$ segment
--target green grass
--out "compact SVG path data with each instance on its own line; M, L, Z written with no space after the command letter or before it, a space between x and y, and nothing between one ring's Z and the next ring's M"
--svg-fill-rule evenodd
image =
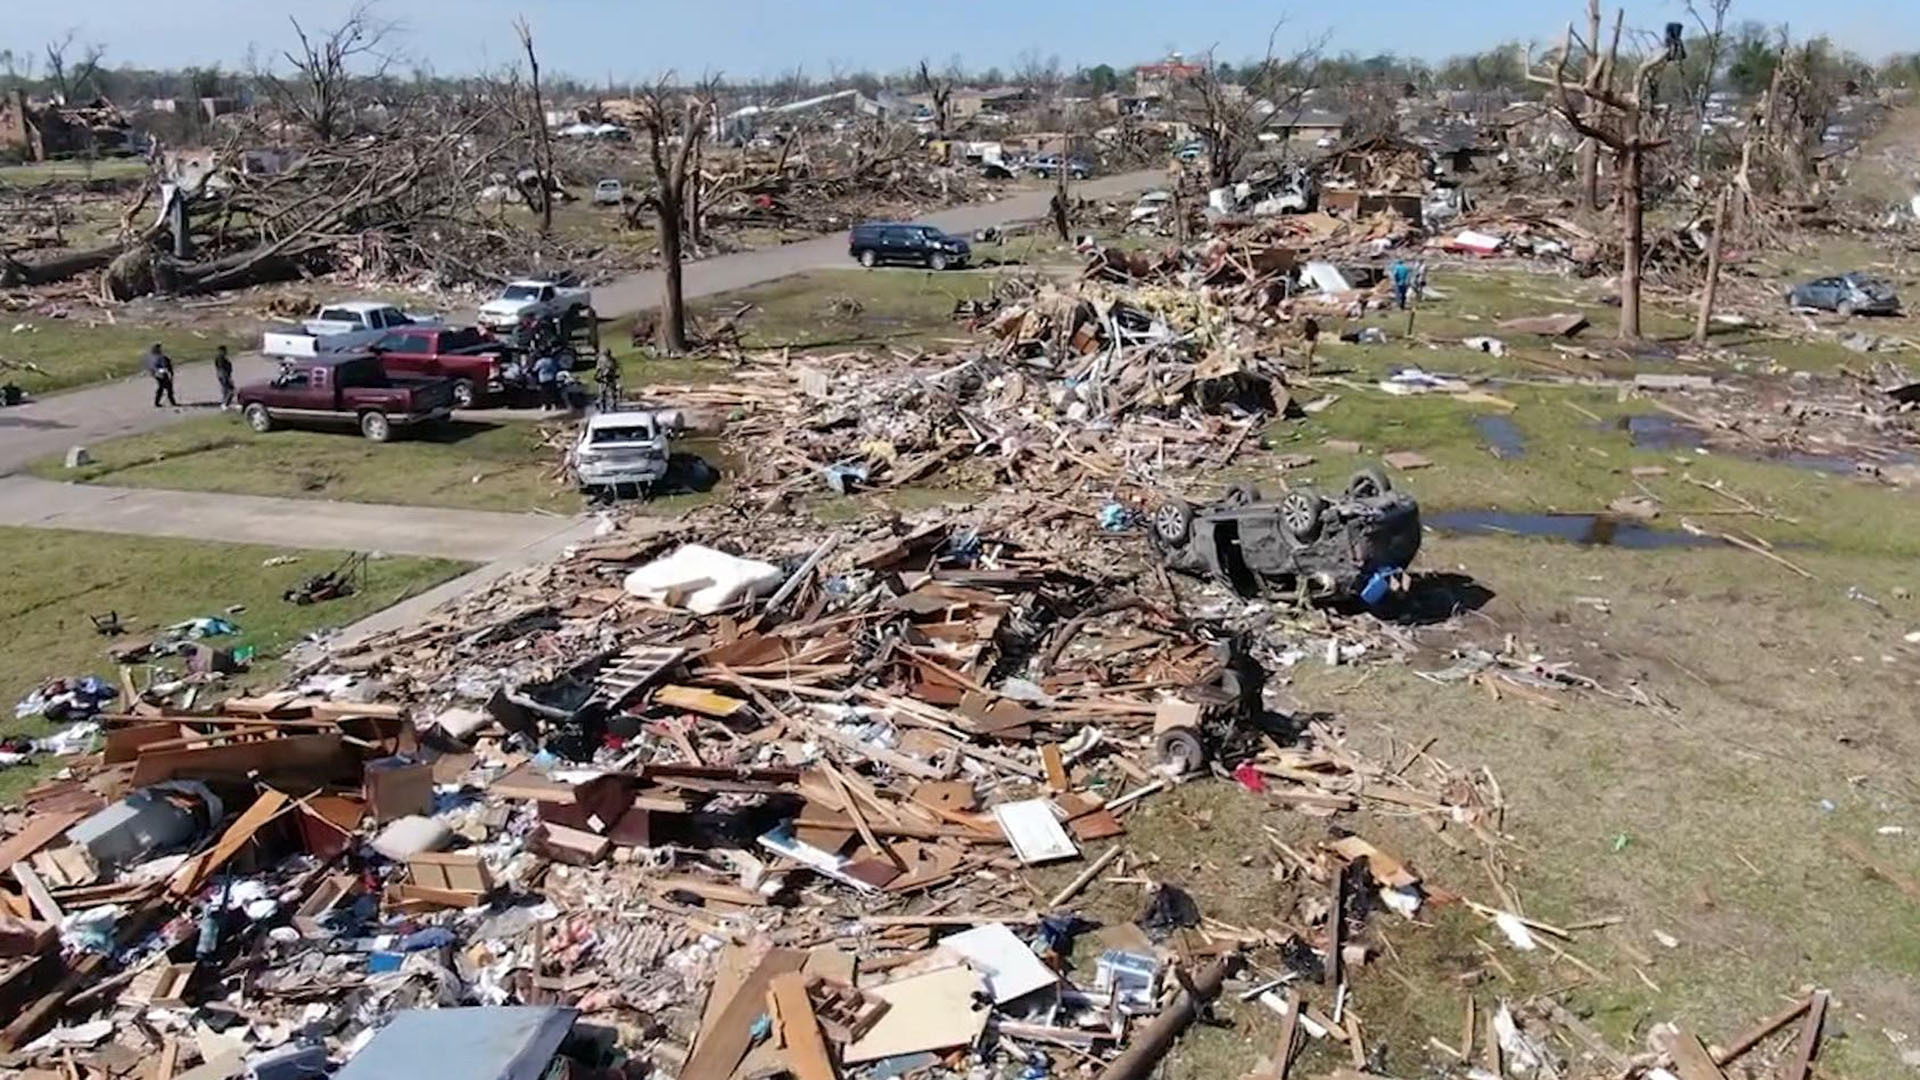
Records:
M690 314L701 331L711 332L720 321L747 305L749 309L735 321L744 347L752 349L792 348L825 351L846 348L888 346L931 348L967 340L965 329L950 318L956 300L990 296L996 275L981 271L935 273L913 269L889 268L880 270L840 269L809 271L766 284L711 297L691 305ZM625 341L631 335L632 317L614 321L602 331L606 340ZM685 361L653 361L661 372L677 371ZM626 373L628 381L637 384L645 379L630 368Z
M557 454L540 443L541 424L521 422L491 424L455 421L439 432L425 431L384 444L370 442L349 431L277 430L263 435L252 432L236 415L217 415L190 420L148 433L91 445L94 464L69 471L57 457L31 463L29 471L44 478L125 486L516 512L536 510L570 513L580 509L583 502L571 486L549 478L560 463Z
M253 347L253 339L233 330L204 330L105 322L79 318L58 319L6 316L0 323L0 381L12 381L31 394L42 394L139 374L148 347L158 341L179 366L180 393L191 396L194 380L203 378L208 394L213 392L211 374L186 365L211 359L217 345L225 344L236 353Z
M127 179L146 175L149 170L146 162L138 157L117 157L94 160L70 159L0 166L0 182L20 186L33 186L58 180Z
M234 679L235 685L271 687L284 670L273 660L314 630L344 626L467 570L466 564L444 559L394 557L369 562L366 586L353 596L306 607L285 602L281 594L305 578L335 568L344 553L75 532L0 528L0 618L7 635L6 662L0 665L0 702L13 703L50 677L93 674L118 684L115 667L105 652L111 640L96 634L88 616L116 610L132 635L141 635L194 616L224 616L242 627L238 635L211 641L223 647L253 645L259 658L250 673ZM0 804L31 785L43 770L21 768L0 771ZM51 726L40 720L15 721L8 717L0 731L44 734ZM265 559L296 555L292 564L263 566Z

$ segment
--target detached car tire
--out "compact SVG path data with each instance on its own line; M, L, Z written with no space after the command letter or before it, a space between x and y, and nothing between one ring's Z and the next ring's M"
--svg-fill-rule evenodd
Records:
M257 403L253 403L246 406L243 412L243 417L249 428L257 433L265 434L272 431L275 426L273 417L265 405Z
M1152 522L1153 537L1162 545L1168 547L1183 547L1190 537L1194 514L1191 506L1184 501L1174 500L1164 504L1155 511Z
M1321 517L1326 503L1317 493L1309 490L1287 492L1280 505L1280 511L1282 522L1289 535L1301 543L1310 543L1318 537L1321 529Z
M361 415L360 428L364 437L371 441L382 443L390 441L392 433L390 421L385 414L377 411L370 411Z

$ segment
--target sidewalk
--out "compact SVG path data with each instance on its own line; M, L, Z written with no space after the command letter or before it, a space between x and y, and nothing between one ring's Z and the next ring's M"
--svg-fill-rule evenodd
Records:
M522 514L59 483L25 476L0 477L0 525L143 535L304 548L372 551L489 563L505 559L583 527L579 518Z

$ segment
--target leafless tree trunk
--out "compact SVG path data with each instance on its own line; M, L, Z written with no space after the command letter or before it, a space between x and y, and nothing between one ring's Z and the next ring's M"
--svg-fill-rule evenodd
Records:
M1544 75L1528 70L1529 80L1553 87L1557 93L1556 109L1575 132L1610 150L1617 166L1623 249L1620 338L1631 339L1642 336L1641 277L1644 258L1643 169L1646 153L1668 144L1668 140L1650 132L1650 119L1643 105L1652 81L1673 57L1669 50L1646 56L1625 88L1614 85L1621 30L1624 12L1617 14L1609 48L1601 55L1589 44L1589 62L1584 82L1569 83L1568 72L1576 41L1573 26L1569 23L1552 73Z
M669 102L666 87L661 83L643 101L641 117L656 182L654 197L659 226L664 282L664 295L660 332L660 348L669 353L685 353L688 348L683 282L683 229L686 207L686 187L698 143L705 137L707 109L704 103L689 97L680 102ZM677 148L672 145L676 135L680 140Z
M282 54L294 71L287 79L268 71L256 72L257 81L282 110L321 142L331 142L347 133L357 81L382 75L393 59L383 46L397 25L376 18L371 3L357 3L340 25L320 35L311 35L295 18L289 17L300 43L298 53L290 49ZM352 67L365 57L376 61L373 70L357 75Z
M1706 54L1699 84L1695 92L1695 125L1691 160L1698 169L1704 150L1707 117L1725 38L1725 19L1733 0L1707 0L1707 11L1711 17L1711 23L1692 0L1688 0L1687 10L1701 29L1705 44Z
M1208 179L1211 187L1231 186L1238 177L1246 153L1258 146L1260 134L1299 115L1301 104L1314 81L1311 75L1326 39L1322 37L1283 59L1273 52L1283 21L1270 30L1265 58L1242 75L1243 87L1229 87L1219 79L1211 51L1200 60L1200 71L1175 89L1178 115L1196 130L1208 147ZM1272 109L1262 111L1262 101Z
M1728 225L1729 208L1733 192L1731 186L1722 188L1717 204L1712 235L1709 242L1707 270L1692 340L1697 344L1705 344L1708 339L1711 318L1715 304L1722 260L1724 234Z
M531 95L531 112L530 121L536 133L535 147L538 157L539 210L541 217L541 234L550 234L552 229L555 174L552 150L544 106L540 77L540 68L529 21L523 16L515 21L514 28L528 60Z
M79 57L69 60L68 53L73 47L77 31L69 29L61 40L48 42L45 47L47 78L61 101L69 103L78 103L90 87L94 88L105 51L104 46L94 43L83 45Z
M919 66L919 84L922 91L929 94L932 100L931 106L934 114L936 133L944 139L949 132L951 117L951 96L953 89L953 79L945 77L936 79L931 73L929 63L923 58Z
M1599 144L1591 137L1585 137L1580 143L1577 162L1578 176L1579 209L1590 214L1599 210ZM1588 53L1587 75L1591 80L1602 61L1599 46L1599 38L1602 31L1602 14L1599 0L1589 0L1587 49ZM1598 105L1591 107L1590 116L1597 116Z

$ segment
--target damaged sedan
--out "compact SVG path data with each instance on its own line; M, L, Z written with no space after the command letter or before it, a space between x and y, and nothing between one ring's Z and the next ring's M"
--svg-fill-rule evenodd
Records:
M1235 487L1222 502L1198 509L1179 499L1162 505L1153 515L1150 534L1169 568L1226 583L1242 596L1251 597L1274 591L1298 591L1325 600L1359 600L1373 607L1385 600L1420 549L1421 531L1417 502L1408 495L1394 491L1385 473L1367 468L1354 474L1341 494L1328 496L1308 487L1289 491L1278 502L1267 502L1251 487Z

